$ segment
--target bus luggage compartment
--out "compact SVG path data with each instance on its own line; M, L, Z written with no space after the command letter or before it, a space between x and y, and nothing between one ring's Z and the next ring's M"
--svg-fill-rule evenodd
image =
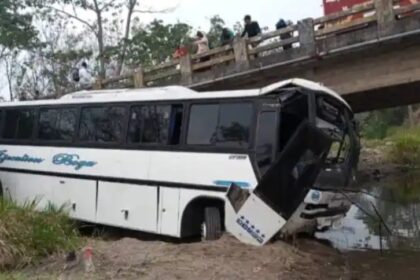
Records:
M318 176L332 143L332 139L320 129L312 125L307 121L303 121L288 142L288 143L275 162L252 191L245 190L234 184L231 185L226 195L225 211L226 217L225 221L227 230L242 242L254 245L261 246L265 244L286 225L288 221L304 200Z

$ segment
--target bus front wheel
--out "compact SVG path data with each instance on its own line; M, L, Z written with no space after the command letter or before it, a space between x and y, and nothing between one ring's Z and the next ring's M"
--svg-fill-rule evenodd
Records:
M205 240L216 240L220 238L222 234L222 230L221 217L220 211L218 207L206 207L204 210L204 220L202 224L202 239Z

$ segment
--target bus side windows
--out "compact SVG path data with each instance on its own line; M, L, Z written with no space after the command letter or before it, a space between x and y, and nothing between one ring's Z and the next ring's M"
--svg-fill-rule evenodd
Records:
M224 145L222 146L248 147L251 125L252 121L254 112L252 103L233 103L231 104L220 104L219 121L217 138L217 142L219 146Z
M130 111L130 116L128 134L128 143L156 144L167 144L174 145L179 144L183 110L181 105L142 105L140 106L133 106Z
M122 136L126 110L125 107L119 106L112 106L108 107L98 107L82 108L79 134L79 140L83 142L114 143L118 143L122 140Z
M212 145L216 141L219 104L207 104L205 105L192 105L190 113L187 140L187 144L198 145Z
M239 148L244 147L248 147L249 143L250 133L254 111L252 103L227 103L225 104L214 104L192 105L189 121L187 140L187 144L194 145L212 145L228 147L234 147Z
M40 140L55 141L71 141L75 133L76 128L77 112L77 108L65 108L63 109L41 109L39 119L38 137Z
M256 149L256 157L257 163L261 176L268 170L273 161L273 154L275 146L277 128L276 130L276 112L271 111L269 112L262 112L259 117L257 130Z
M33 109L14 109L10 110L6 110L5 119L5 123L3 131L3 138L8 139L20 139L22 140L31 138L34 126L34 118L35 114Z

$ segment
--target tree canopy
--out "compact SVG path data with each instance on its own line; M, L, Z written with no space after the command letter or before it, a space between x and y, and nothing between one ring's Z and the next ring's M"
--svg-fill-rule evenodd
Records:
M15 48L26 48L33 44L37 37L37 33L32 24L32 16L28 13L23 12L23 9L29 4L19 0L0 0L0 45L2 48L2 53L4 56L6 50L11 50Z
M156 11L149 8L141 7L141 0L0 0L0 58L6 71L11 96L30 98L39 93L43 95L60 95L72 89L74 85L71 79L73 69L80 67L82 62L87 62L89 69L94 76L104 78L141 66L146 67L164 62L170 59L178 46L183 45L193 51L194 27L184 22L168 23L158 19L145 24L141 21L143 13L170 13L170 8ZM221 32L225 24L222 18L215 16L210 19L210 30L202 30L207 34L211 47L218 47Z

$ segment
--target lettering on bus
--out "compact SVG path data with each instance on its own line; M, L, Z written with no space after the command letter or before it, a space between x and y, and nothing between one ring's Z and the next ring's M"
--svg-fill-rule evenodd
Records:
M40 163L44 161L44 159L40 158L33 157L26 154L25 154L21 156L13 156L8 154L7 151L8 150L0 150L0 163L4 163L6 161L26 162L29 163Z
M262 244L264 243L265 235L266 234L262 234L259 229L258 230L255 226L251 224L249 220L248 220L243 216L242 216L236 220L237 224L239 225L250 235L259 243Z
M52 160L53 164L58 165L72 166L75 170L79 170L83 168L84 167L91 167L97 164L97 162L91 161L86 161L80 160L80 156L76 154L68 154L62 153L54 156Z

